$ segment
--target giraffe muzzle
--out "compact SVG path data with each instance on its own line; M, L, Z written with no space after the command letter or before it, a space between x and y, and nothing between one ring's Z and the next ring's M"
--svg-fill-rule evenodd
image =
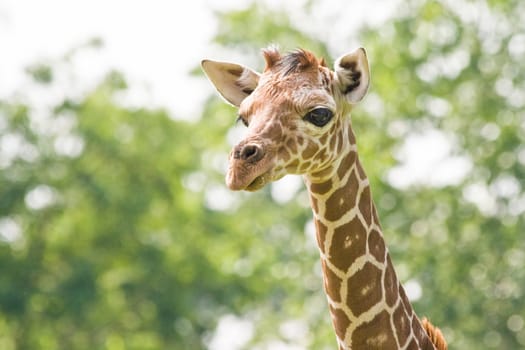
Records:
M242 142L234 147L230 155L229 168L226 178L226 183L231 190L239 190L256 191L265 185L270 179L269 173L272 167L270 157L266 157L267 152L263 146L253 142Z

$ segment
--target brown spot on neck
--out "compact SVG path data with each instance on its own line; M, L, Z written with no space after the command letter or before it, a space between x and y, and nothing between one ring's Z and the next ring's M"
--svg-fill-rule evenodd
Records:
M370 254L375 258L377 262L381 263L385 261L385 257L386 251L385 243L381 233L376 230L372 230L368 237L368 249Z
M361 193L359 200L359 210L361 214L365 220L368 226L369 225L370 226L372 222L372 209L373 205L371 196L370 187L366 186Z
M384 275L384 279L383 281L385 293L385 300L388 306L393 307L399 298L399 291L398 289L399 283L393 266L389 255L387 255L386 263L386 267Z
M331 245L329 248L329 255L333 265L342 271L346 272L354 261L359 257L366 254L367 230L356 216L354 219L336 228L335 228Z
M354 151L350 151L343 159L340 164L337 173L339 179L342 179L350 170L357 160L357 153Z
M325 218L330 221L334 221L342 217L345 213L349 211L356 206L356 202L357 194L359 187L359 182L357 177L354 171L349 177L345 185L339 188L335 191L332 194L326 201L326 209Z
M343 310L335 308L330 305L330 312L332 316L332 322L336 333L339 339L344 339L345 337L346 331L348 327L349 327L351 323L348 317L344 312Z
M367 349L371 350L376 349L397 349L398 347L392 330L390 324L390 316L387 311L383 311L376 315L370 322L366 322L356 328L352 335L352 349Z
M334 302L341 302L341 297L340 292L342 281L333 271L331 271L324 260L321 260L322 268L324 272L323 275L324 285L325 291L328 297Z
M373 306L381 301L382 297L382 288L381 286L382 272L379 268L372 264L367 262L363 267L351 276L348 280L348 291L346 303L355 315L358 316L369 309ZM376 325L378 328L380 325Z
M332 180L328 179L327 181L319 183L312 183L309 188L311 192L320 195L322 195L328 192L333 186Z
M396 331L397 336L399 341L399 344L402 348L410 338L411 330L410 324L410 320L401 302L395 310L393 314L393 321Z
M326 236L328 228L322 223L318 220L315 220L316 234L318 245L319 248L322 253L325 253L324 245L325 245Z

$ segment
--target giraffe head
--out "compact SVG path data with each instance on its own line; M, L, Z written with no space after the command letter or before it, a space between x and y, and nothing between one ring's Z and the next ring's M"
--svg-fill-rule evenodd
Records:
M238 64L206 60L202 61L202 67L209 79L226 101L239 108L239 118L248 128L247 136L231 151L226 181L229 189L254 191L259 189L269 182L276 180L287 174L304 174L314 177L322 177L347 144L355 142L351 131L348 127L350 122L348 115L353 105L360 101L366 94L369 84L369 69L365 50L361 48L336 60L334 70L327 69L324 59L317 59L310 51L298 50L282 56L275 47L263 50L266 66L262 74Z

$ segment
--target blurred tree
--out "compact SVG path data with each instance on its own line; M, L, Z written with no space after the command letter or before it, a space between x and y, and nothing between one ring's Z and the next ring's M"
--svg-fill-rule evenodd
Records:
M302 231L309 214L301 207L291 205L283 216L278 205L267 205L271 198L269 190L263 197L233 196L224 187L223 172L228 150L224 138L232 124L232 108L215 99L209 101L202 119L194 123L171 120L165 111L124 108L116 102L127 89L125 78L117 72L111 72L99 86L80 99L74 92L46 106L34 104L29 96L19 95L0 103L0 313L0 349L204 349L212 339L217 320L223 315L252 313L253 318L288 313L284 294L293 293L299 302L319 286L309 281L310 289L294 282L297 277L310 274L309 259L299 255L308 248L314 257L317 252L294 233ZM69 73L67 64L50 62L27 70L36 80L36 93L59 88L53 77ZM293 244L294 250L284 252L280 247ZM254 211L260 213L253 221Z
M236 111L216 97L210 97L198 122L172 121L164 111L122 107L117 101L127 88L125 77L112 71L98 87L83 97L66 93L44 109L24 95L0 102L0 349L220 349L221 326L233 322L245 329L239 348L271 349L288 343L300 348L333 349L334 341L320 279L317 248L314 243L307 198L302 187L282 198L283 183L269 186L257 194L229 193L222 183L229 145L243 126L233 125ZM523 62L525 54L525 26L519 18L525 5L519 1L462 2L405 0L394 17L377 26L367 26L350 34L337 32L346 19L345 10L327 20L315 9L322 2L310 1L300 13L303 22L260 5L217 15L221 25L215 42L253 57L271 41L287 49L302 46L330 59L352 48L346 43L358 41L367 48L372 68L372 89L364 104L354 111L353 120L363 161L368 172L394 262L402 280L413 286L415 309L443 328L452 348L525 348L525 284L524 195L525 161L525 91ZM431 147L420 139L438 139L445 152L431 171L418 178L404 157L415 147ZM47 62L34 64L27 71L36 80L39 93L63 88L55 80L65 65ZM316 38L308 26L323 22L332 24Z

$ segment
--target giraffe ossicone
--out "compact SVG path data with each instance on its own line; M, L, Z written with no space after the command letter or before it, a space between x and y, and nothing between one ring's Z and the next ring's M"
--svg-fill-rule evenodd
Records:
M397 277L386 246L366 175L360 163L350 117L353 106L364 98L370 84L369 66L365 50L361 48L337 59L333 71L327 67L324 60L305 50L299 50L282 55L275 47L262 50L266 65L261 74L235 63L202 60L202 68L224 100L239 108L238 118L248 127L247 135L230 153L226 183L230 189L254 191L288 174L302 174L309 192L314 218L323 274L324 287L339 349L446 349L447 345L440 331L426 320L419 321Z

